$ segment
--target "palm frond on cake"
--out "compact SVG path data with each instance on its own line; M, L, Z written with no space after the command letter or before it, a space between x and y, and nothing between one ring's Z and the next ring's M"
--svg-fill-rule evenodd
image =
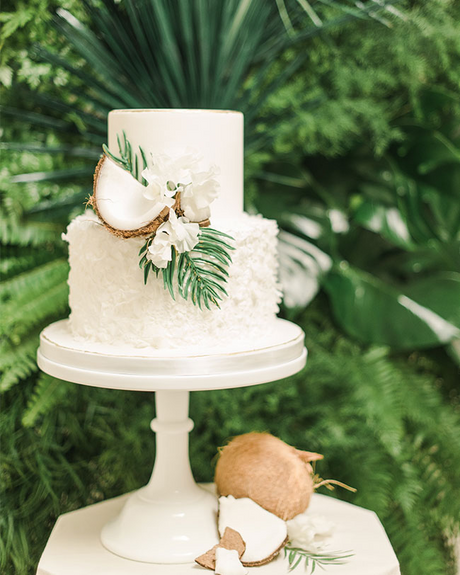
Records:
M211 310L211 305L218 307L222 297L228 295L225 288L229 275L228 268L232 260L230 253L234 248L231 244L232 237L218 230L209 227L200 229L199 241L196 246L189 252L178 253L173 247L171 260L165 268L161 269L154 265L148 258L148 249L152 238L148 238L139 252L140 259L139 266L144 272L144 283L147 283L149 275L152 271L157 277L161 274L163 279L164 288L170 292L171 296L174 300L177 292L183 299L189 300L201 309L206 308Z
M124 132L121 137L118 133L117 136L117 141L119 153L117 156L111 152L107 146L103 144L103 152L125 170L131 173L134 178L138 180L140 179L145 182L140 176L141 171L147 167L147 161L145 153L141 147L139 147L139 154L133 150L131 145ZM139 155L141 156L141 160L139 160ZM142 168L140 163L142 160Z

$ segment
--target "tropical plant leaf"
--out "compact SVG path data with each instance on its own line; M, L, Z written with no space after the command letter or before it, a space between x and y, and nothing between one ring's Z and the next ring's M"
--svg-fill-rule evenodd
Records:
M69 265L66 259L56 259L52 261L36 267L33 269L17 275L10 279L0 284L0 300L11 299L15 302L14 305L17 305L18 301L30 299L45 292L55 285L64 281L68 277Z
M400 212L396 207L389 207L369 201L364 200L354 214L353 218L356 223L371 231L379 234L393 244L404 249L411 250L416 247L410 236L409 229Z
M103 150L105 154L124 169L132 174L132 176L143 183L146 181L140 176L140 164L139 155L141 157L143 169L147 168L147 162L144 150L139 145L139 154L132 149L132 147L126 136L126 134L123 130L122 135L117 134L117 140L119 152L118 156L111 152L105 144L103 146Z
M165 268L161 269L152 264L147 258L146 252L154 236L150 237L140 249L139 254L140 258L139 267L144 270L144 283L146 283L151 269L157 276L162 273L164 288L168 290L172 298L175 299L175 281L177 281L177 291L182 298L189 299L202 310L203 306L210 310L211 304L219 307L219 302L227 293L224 287L228 277L228 267L232 261L230 253L234 248L229 241L234 240L231 236L212 228L201 228L198 243L191 252L177 253L176 249L172 247L172 257Z
M42 246L48 244L53 244L59 239L62 232L62 226L51 222L27 222L19 223L0 218L0 241L5 245L28 246Z
M289 232L282 230L279 234L280 276L283 288L285 306L293 308L302 308L309 304L319 290L323 275L327 273L333 264L331 258L314 244Z
M324 286L330 298L334 314L339 324L349 333L365 343L373 342L401 349L433 346L447 343L460 336L460 329L433 311L407 296L404 291L391 287L374 276L352 267L344 261L341 265L335 267L324 279ZM454 281L453 291L458 294L458 284ZM406 289L410 293L410 286Z
M404 293L419 304L431 310L450 323L460 329L460 273L452 272L445 272L431 275L411 282L404 287Z

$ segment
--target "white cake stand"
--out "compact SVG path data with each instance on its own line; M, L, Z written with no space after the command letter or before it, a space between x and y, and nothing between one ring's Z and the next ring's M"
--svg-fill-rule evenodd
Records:
M215 495L195 484L191 470L188 452L188 435L194 424L188 417L189 392L241 387L265 383L285 378L298 372L305 366L307 353L304 344L304 335L299 326L278 318L263 339L249 344L228 346L223 350L197 351L192 349L168 350L136 349L123 346L97 344L77 341L70 332L67 319L48 326L41 334L37 365L45 372L55 377L76 383L105 388L156 392L156 417L150 425L156 433L156 459L151 479L147 485L129 496L118 514L104 525L101 532L101 540L106 549L123 558L149 563L170 564L190 563L218 542L216 519L217 501Z

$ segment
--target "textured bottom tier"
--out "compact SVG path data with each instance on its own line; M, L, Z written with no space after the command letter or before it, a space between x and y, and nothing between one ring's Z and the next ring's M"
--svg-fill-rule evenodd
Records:
M140 238L121 239L108 232L90 212L74 219L63 237L69 244L70 273L69 278L71 315L70 324L73 335L84 340L106 343L126 343L132 346L158 348L196 347L204 350L235 341L253 341L272 329L281 297L277 277L277 223L258 216L245 215L237 219L214 222L212 226L234 237L235 251L231 253L233 261L229 269L230 276L226 288L228 294L217 308L202 310L176 294L175 301L164 288L162 279L152 275L144 286L143 273L139 268L139 250L144 240Z

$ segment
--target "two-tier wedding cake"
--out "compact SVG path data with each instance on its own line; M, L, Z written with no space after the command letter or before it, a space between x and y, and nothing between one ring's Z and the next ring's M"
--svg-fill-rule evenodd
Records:
M243 212L243 116L240 112L209 110L114 110L108 116L108 146L95 174L95 188L91 203L96 213L89 210L72 221L64 237L69 244L70 327L74 338L84 341L124 344L140 348L191 348L212 349L218 346L244 345L265 337L276 328L275 318L281 296L277 276L277 226L275 221Z

